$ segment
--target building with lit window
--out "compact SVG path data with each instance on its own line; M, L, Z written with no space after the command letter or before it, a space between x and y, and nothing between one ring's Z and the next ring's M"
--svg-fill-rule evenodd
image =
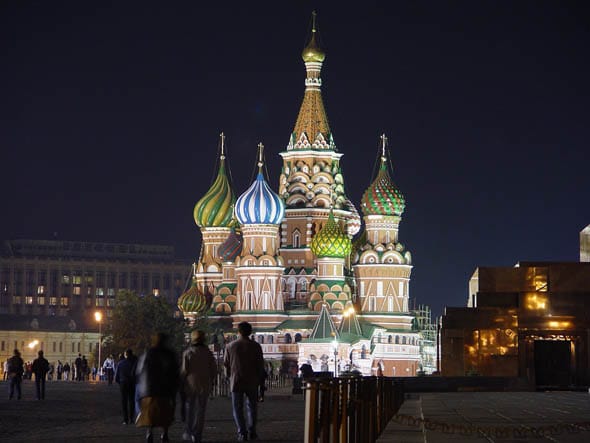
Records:
M552 386L589 385L590 379L590 263L519 262L515 267L479 267L469 282L469 298L467 308L447 307L442 319L441 336L441 374L450 376L477 375L523 377L539 386ZM586 246L583 241L583 233L588 231L588 226L581 234L581 257Z
M19 349L36 339L39 344L35 349L43 349L47 358L51 361L68 357L73 351L77 356L79 346L86 353L91 353L91 347L97 343L97 325L93 315L96 310L102 310L108 320L115 302L116 293L122 289L134 291L138 296L150 294L163 297L174 304L184 288L190 271L190 266L176 259L173 247L169 246L46 240L11 240L0 243L0 359L12 354L15 343ZM61 340L56 340L54 334L60 334Z

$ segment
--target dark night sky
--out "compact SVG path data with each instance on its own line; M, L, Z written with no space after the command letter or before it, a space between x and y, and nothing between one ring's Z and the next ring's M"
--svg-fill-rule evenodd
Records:
M303 96L305 74L300 55L309 29L311 9L317 8L321 39L327 55L322 74L324 102L342 162L348 194L357 205L371 178L380 133L388 133L394 168L394 179L408 200L399 238L414 255L411 296L440 312L444 305L463 306L467 300L467 281L477 265L511 265L520 260L578 260L578 232L590 222L589 187L590 10L587 2L527 1L451 1L355 2L358 7L344 7L341 2L284 1L280 2L35 2L14 0L0 4L0 146L1 238L51 238L55 231L60 239L173 244L179 256L190 260L198 254L199 235L191 210L210 185L220 130L226 132L230 163L237 195L244 191L252 176L257 142L265 143L271 185L278 187L279 152L285 149Z

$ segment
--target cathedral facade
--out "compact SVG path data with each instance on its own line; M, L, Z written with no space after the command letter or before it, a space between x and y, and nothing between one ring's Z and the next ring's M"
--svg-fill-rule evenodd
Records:
M343 155L337 149L323 104L321 71L325 55L318 43L314 17L311 36L302 56L306 71L304 98L286 149L280 153L282 165L277 192L272 189L264 174L264 146L258 145L258 173L249 188L236 198L228 175L223 134L221 138L217 176L210 188L194 207L194 217L202 235L201 253L194 267L192 286L178 299L178 305L188 320L205 315L217 325L224 325L228 332L242 321L250 322L267 358L281 361L292 368L308 362L317 371L337 371L356 369L366 375L380 373L391 376L402 376L433 372L433 364L424 360L425 341L422 327L409 307L409 285L412 267L412 256L398 240L398 231L405 205L404 197L391 179L391 162L388 154L386 137L382 135L378 174L363 195L360 205L362 219L354 204L347 196L341 162Z

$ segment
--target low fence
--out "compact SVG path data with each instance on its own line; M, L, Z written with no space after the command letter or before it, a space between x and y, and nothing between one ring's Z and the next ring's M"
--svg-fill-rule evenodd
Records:
M225 377L222 370L216 377L216 381L211 394L214 397L226 397L231 395L229 383L229 379ZM267 378L265 384L267 391L272 391L272 390L289 386L292 386L292 377L289 377L283 374L278 375L274 375Z
M310 378L305 381L305 443L370 443L375 442L389 421L398 411L403 401L403 391L393 378L381 377L342 376L337 378Z

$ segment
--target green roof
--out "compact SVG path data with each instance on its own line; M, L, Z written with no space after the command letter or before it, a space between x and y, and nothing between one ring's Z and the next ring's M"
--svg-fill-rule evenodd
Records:
M313 341L324 340L329 339L330 341L338 338L338 332L332 319L325 304L323 304L320 313L316 321L311 334L308 341Z
M298 320L294 319L290 319L283 322L277 326L276 330L285 330L290 329L288 330L312 329L316 321L312 319L300 319Z
M343 317L339 327L339 332L342 336L342 334L349 334L357 336L363 336L363 331L357 316L355 312L348 315L343 315Z

